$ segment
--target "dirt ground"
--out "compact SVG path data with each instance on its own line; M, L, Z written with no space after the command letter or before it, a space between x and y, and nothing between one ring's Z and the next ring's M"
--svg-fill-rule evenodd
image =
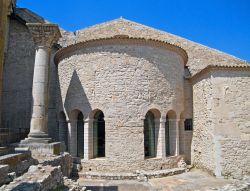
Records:
M87 190L96 191L206 191L210 190L211 191L223 187L223 186L232 182L232 180L227 180L214 177L206 173L196 169L189 172L178 175L161 178L150 179L148 182L140 182L132 180L88 180L81 178L77 181L82 185L85 185L87 188Z

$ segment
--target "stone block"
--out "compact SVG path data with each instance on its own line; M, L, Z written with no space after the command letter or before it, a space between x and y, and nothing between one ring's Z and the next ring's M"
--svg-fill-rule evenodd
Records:
M7 165L0 165L0 186L4 184L9 182L10 180L9 176L8 178L9 166Z

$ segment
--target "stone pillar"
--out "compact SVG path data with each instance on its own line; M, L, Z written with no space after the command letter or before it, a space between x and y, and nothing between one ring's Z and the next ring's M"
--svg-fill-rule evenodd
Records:
M77 120L70 120L72 121L68 121L68 133L69 131L68 139L69 137L68 142L69 146L68 146L70 154L74 157L77 157Z
M47 120L48 116L48 88L49 72L50 50L52 46L60 37L60 32L58 26L54 24L34 24L28 23L27 25L33 37L34 42L36 46L36 54L35 59L33 79L32 94L33 99L32 112L32 116L30 126L30 132L27 139L23 142L47 143L48 143L52 140L48 136Z
M85 160L89 160L89 159L93 158L93 130L92 126L93 122L93 119L85 119L84 124L84 158Z
M166 152L165 137L165 127L166 119L164 118L160 118L159 126L159 130L157 149L157 158L165 158L166 156Z
M180 155L180 140L179 125L179 121L181 120L177 119L175 120L176 128L176 142L175 147L176 145L175 154L176 156Z

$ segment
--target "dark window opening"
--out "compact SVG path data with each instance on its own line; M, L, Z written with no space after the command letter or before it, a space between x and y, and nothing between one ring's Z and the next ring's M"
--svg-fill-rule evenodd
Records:
M190 117L190 119L186 119L184 123L184 130L187 131L193 131L193 121Z
M84 119L83 114L81 112L78 114L77 123L77 157L83 158L84 156L84 121L83 121Z
M144 122L144 151L145 157L154 157L156 156L155 141L155 118L153 113L149 111L146 115Z
M169 130L169 120L167 115L165 125L165 144L166 152L166 156L169 156L170 154L170 145Z
M93 154L94 158L101 157L105 157L105 124L104 115L102 111L97 111L94 117L93 132Z

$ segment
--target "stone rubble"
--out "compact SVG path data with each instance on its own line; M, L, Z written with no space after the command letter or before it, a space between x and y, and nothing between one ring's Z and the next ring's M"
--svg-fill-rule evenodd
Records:
M37 165L35 166L31 166L28 171L28 172L21 176L15 179L14 180L14 181L7 185L2 185L4 186L0 187L0 191L22 190L37 191L45 191L58 188L62 186L63 186L63 178L60 166L56 167L48 166Z
M48 160L47 157L43 160L40 160L40 163L44 166L50 165L53 166L60 166L61 168L61 169L63 176L67 176L68 177L70 176L72 171L73 159L70 154L65 152L58 156L54 156L49 158Z
M10 182L10 178L8 176L9 166L7 165L0 165L0 186L3 184Z

